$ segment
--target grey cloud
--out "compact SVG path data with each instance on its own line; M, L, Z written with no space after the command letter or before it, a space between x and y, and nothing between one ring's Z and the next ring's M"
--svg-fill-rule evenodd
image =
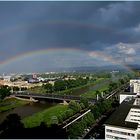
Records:
M139 47L140 33L140 2L97 2L93 1L83 2L74 1L68 2L52 2L48 1L42 2L26 2L0 2L0 61L6 60L16 55L27 52L32 51L43 49L52 48L75 48L85 50L90 52L96 51L104 53L111 58L117 59L121 61L131 62L135 60L138 60L140 51ZM63 61L67 60L67 64L70 65L77 58L70 59L70 56L66 56L62 59ZM86 62L82 65L90 65L94 64L91 59L85 57ZM124 48L119 48L119 42L123 42L126 47ZM79 59L75 65L78 65L79 61L84 59L80 56ZM34 68L35 67L35 63L30 62ZM44 59L41 63L45 62L45 58ZM45 65L41 67L44 69ZM30 70L32 68L29 66Z

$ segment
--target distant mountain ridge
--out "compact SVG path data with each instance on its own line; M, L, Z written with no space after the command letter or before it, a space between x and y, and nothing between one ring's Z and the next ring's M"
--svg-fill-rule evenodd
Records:
M116 70L128 70L126 68L119 65L110 65L106 66L84 66L76 67L62 68L57 69L57 71L69 71L84 72L89 72L103 70L107 70L111 71Z
M136 70L140 70L140 65L136 64L129 64L125 66L129 67L131 69Z

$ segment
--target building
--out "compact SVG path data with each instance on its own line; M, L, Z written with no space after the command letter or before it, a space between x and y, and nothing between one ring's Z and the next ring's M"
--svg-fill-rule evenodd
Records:
M140 79L136 79L134 80L130 80L130 86L131 92L125 92L120 94L120 105L119 107L111 116L105 123L105 139L128 139L126 140L133 139L140 139Z
M120 105L127 97L136 97L137 95L137 93L129 92L122 92L121 94L120 92L119 101Z
M134 79L130 80L130 87L131 91L138 94L139 96L140 94L140 79Z
M125 139L129 140L134 139L140 139L140 105L140 98L131 97L127 97L122 103L119 107L111 116L106 122L105 125L105 139Z
M3 76L3 80L6 81L10 81L11 77L12 76Z

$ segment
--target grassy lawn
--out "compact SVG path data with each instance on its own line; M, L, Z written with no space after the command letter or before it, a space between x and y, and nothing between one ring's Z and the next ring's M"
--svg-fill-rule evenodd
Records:
M6 111L21 105L27 104L29 102L27 101L23 101L13 98L8 98L10 99L6 99L0 102L0 112Z
M108 89L108 84L105 85L100 87L95 90L91 90L85 93L80 95L80 96L90 98L95 96L96 91L97 89L100 93L101 92Z
M68 106L66 105L59 105L61 104L57 105L43 111L36 113L31 116L25 118L21 121L23 122L25 127L27 128L31 128L37 126L39 126L41 122L45 122L48 126L51 124L51 120L52 116L56 116L56 117L68 109Z

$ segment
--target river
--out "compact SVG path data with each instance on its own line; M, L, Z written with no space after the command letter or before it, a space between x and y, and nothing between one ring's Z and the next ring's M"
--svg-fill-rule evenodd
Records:
M15 113L19 115L21 118L21 119L28 116L32 115L32 114L43 110L51 107L55 105L56 105L56 103L46 102L43 102L39 103L30 103L16 107L16 108L9 110L5 112L1 112L0 115L0 123L2 123L4 119L5 119L7 115Z
M105 84L109 84L110 82L110 80L106 80L106 79L102 81L97 84L94 84L88 85L79 89L75 89L70 92L70 95L77 95L78 96L91 90L96 90L101 87L105 85Z

